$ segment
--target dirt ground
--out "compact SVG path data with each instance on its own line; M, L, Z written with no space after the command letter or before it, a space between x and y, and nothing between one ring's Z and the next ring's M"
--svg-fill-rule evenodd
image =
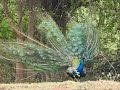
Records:
M59 82L47 82L39 83L35 83L27 84L29 83L21 84L23 83L17 84L0 84L0 90L120 90L120 82L111 81L107 81L101 80L99 81L94 81L78 82L69 81Z

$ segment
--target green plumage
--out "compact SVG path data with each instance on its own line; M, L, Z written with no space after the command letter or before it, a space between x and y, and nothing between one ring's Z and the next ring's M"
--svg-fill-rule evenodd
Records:
M57 70L62 69L66 66L74 66L76 69L80 62L80 58L82 55L84 56L86 61L88 60L92 60L97 51L97 43L98 45L97 39L97 35L96 30L91 21L78 23L73 20L70 20L68 23L68 27L70 24L70 27L68 29L69 32L67 33L66 38L64 36L60 30L60 29L52 18L47 14L46 15L38 14L37 16L38 22L37 26L36 24L37 29L41 34L45 35L46 39L49 44L48 46L43 44L40 42L37 44L33 42L29 42L25 41L21 43L17 42L4 42L0 41L1 45L0 47L2 47L1 50L3 52L8 53L11 55L12 59L16 60L19 62L21 62L29 66L34 70L46 71L45 70L53 71ZM4 56L4 54L2 54L0 55ZM75 56L76 58L76 59L74 58Z

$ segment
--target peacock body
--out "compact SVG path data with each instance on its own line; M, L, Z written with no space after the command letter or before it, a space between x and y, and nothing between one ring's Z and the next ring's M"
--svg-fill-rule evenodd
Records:
M4 58L4 54L2 53L9 53L8 58L15 60L17 62L21 62L29 66L34 70L45 71L54 71L58 70L65 69L68 74L72 77L80 77L85 76L84 63L89 60L92 60L95 55L97 52L97 47L98 45L96 29L92 22L88 20L80 23L75 22L74 20L70 20L68 23L69 26L68 31L66 37L63 35L60 29L51 17L47 14L45 15L39 14L38 16L37 14L38 24L37 26L36 24L37 29L41 34L45 35L48 45L46 45L40 42L36 44L35 42L26 42L28 41L20 42L5 42L1 43L1 54Z

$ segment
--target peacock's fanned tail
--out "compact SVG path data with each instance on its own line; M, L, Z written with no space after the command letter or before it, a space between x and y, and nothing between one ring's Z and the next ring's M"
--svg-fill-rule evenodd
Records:
M73 20L72 20L67 23L71 25L70 26L68 29L69 32L67 33L66 38L65 38L60 29L50 15L46 14L40 14L40 13L36 15L38 21L36 26L38 31L42 34L45 35L46 39L49 43L49 45L45 45L40 42L40 44L36 44L35 42L29 42L25 41L21 43L19 42L11 42L7 41L7 42L0 41L0 48L1 54L0 58L9 60L23 63L30 67L34 70L38 70L43 71L47 70L52 71L63 69L64 66L68 66L72 64L73 63L79 65L81 56L83 56L85 57L85 61L90 60L93 58L97 51L97 48L98 44L96 28L94 26L90 21L86 23L87 22L78 23ZM76 58L77 56L76 62L73 62L73 59ZM9 55L6 55L7 54Z

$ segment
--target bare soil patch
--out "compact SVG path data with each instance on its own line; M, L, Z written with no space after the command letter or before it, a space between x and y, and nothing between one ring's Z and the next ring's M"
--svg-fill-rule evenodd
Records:
M11 84L0 84L0 90L120 90L120 82L110 81L101 80L99 81L94 81L78 82L69 81L59 82L51 82L35 83L30 83L32 84L27 83Z

